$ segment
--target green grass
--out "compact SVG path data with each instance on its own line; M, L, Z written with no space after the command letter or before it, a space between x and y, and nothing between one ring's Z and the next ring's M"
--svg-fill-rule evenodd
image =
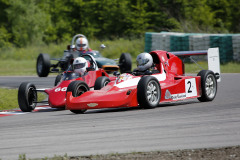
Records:
M13 109L18 108L17 95L18 90L16 89L10 89L0 88L0 110L11 109Z
M35 46L37 45L32 46L28 46L24 48L16 48L0 49L0 59L3 60L36 60L39 53L48 53L51 57L58 58L62 57L63 55L64 50L66 50L68 44L69 46L70 42L64 42L66 43L57 44L43 45ZM90 48L94 50L99 50L105 57L112 58L118 58L122 54L120 53L126 52L130 53L135 57L140 53L144 51L144 40L145 39L141 38L140 39L128 40L124 39L120 39L112 41L108 40L103 41L97 40L90 40L89 45L90 43ZM106 48L102 50L100 47L101 44L105 44Z
M223 64L220 65L220 69L221 73L240 73L240 63L230 62L229 63ZM208 69L208 65L207 62L198 62L198 64L202 67L200 68L199 66L194 63L186 63L185 66L185 72L188 73L197 73L201 70L204 69Z
M0 60L0 75L3 76L23 75L37 75L36 72L36 60Z

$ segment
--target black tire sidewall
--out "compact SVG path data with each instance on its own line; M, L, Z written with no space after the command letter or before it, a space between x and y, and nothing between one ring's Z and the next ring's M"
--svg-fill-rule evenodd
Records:
M106 82L108 82L109 84L110 80L109 78L105 76L100 76L102 77L98 77L95 82L94 89L95 90L99 90L104 87Z
M215 98L217 91L217 82L214 72L209 70L202 70L196 75L201 77L201 90L202 92L201 97L198 98L198 100L202 102L211 101ZM214 79L215 82L214 82L216 86L216 90L215 95L211 98L207 96L206 91L206 80L208 76L209 75L211 75L209 74L213 75Z
M43 53L39 54L39 55L37 59L37 63L36 67L37 73L39 77L47 77L49 73L51 64L50 61L50 56L48 54L44 54ZM42 61L42 70L40 71L38 70L38 66L40 62L41 59Z
M161 97L161 88L159 82L155 77L151 76L143 76L140 80L137 86L137 99L140 106L141 107L147 109L149 109L157 107L160 101ZM156 83L158 87L157 89L159 93L157 94L160 95L156 98L158 98L158 103L154 104L149 103L148 99L147 98L147 87L150 82L152 82L152 81L156 82Z
M79 97L77 95L77 91L79 87L83 87L82 86L86 88L87 91L91 90L90 89L88 85L83 81L75 81L71 82L67 88L67 92L72 92L73 97Z
M120 72L123 73L130 72L132 67L132 59L130 54L128 53L122 53L119 60L120 68Z
M36 104L33 104L31 107L29 104L28 93L30 88L32 88L36 90L36 89L35 85L31 83L25 82L24 82L19 86L18 93L18 100L19 108L24 112L31 112L36 106ZM36 95L36 102L37 100L37 92L35 91L34 95L35 93Z

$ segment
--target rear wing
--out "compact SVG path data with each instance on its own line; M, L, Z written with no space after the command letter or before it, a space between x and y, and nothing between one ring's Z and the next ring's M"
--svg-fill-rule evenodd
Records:
M220 63L219 52L219 48L209 48L208 50L192 51L185 51L169 52L177 56L184 56L189 57L187 56L192 56L207 55L208 59L208 70L209 70L213 71L216 77L218 82L222 81L221 80L220 75Z

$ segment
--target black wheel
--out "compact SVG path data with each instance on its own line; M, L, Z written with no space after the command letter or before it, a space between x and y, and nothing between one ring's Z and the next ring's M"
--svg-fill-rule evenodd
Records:
M74 81L70 83L67 89L67 92L72 92L73 97L77 97L90 90L89 86L84 82L82 81ZM80 110L69 110L72 112L78 114L84 113L86 110L87 109L82 109Z
M35 109L37 100L37 93L35 85L27 82L23 82L19 87L18 94L18 102L20 109L24 112L30 112Z
M99 90L105 86L110 82L110 79L109 78L105 76L100 76L102 77L98 77L95 82L94 89L95 90Z
M49 73L51 64L50 61L50 56L48 54L44 54L43 53L39 54L39 55L37 59L37 63L36 67L37 73L39 77L47 77Z
M122 53L120 57L119 62L120 72L123 73L131 72L132 67L132 63L131 56L129 53Z
M58 74L60 75L57 75L55 79L54 86L57 86L61 80L62 76L62 74Z
M199 72L197 76L201 76L201 85L202 93L201 97L198 98L198 100L202 102L211 101L215 98L217 91L217 83L215 75L212 71L208 70L203 70Z
M160 85L158 81L155 77L151 76L145 76L141 78L137 86L137 99L140 106L140 107L148 109L153 108L155 108L159 104L161 96L161 89Z

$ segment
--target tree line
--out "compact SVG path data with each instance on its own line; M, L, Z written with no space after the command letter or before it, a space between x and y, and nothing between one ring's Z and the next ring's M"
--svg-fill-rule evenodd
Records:
M64 41L70 41L73 35L80 33L84 34L89 38L108 39L121 38L119 37L130 38L137 38L144 35L145 32L176 31L183 32L218 33L235 33L240 32L240 0L16 0L0 0L0 48L13 46L22 47L36 43L60 43Z

